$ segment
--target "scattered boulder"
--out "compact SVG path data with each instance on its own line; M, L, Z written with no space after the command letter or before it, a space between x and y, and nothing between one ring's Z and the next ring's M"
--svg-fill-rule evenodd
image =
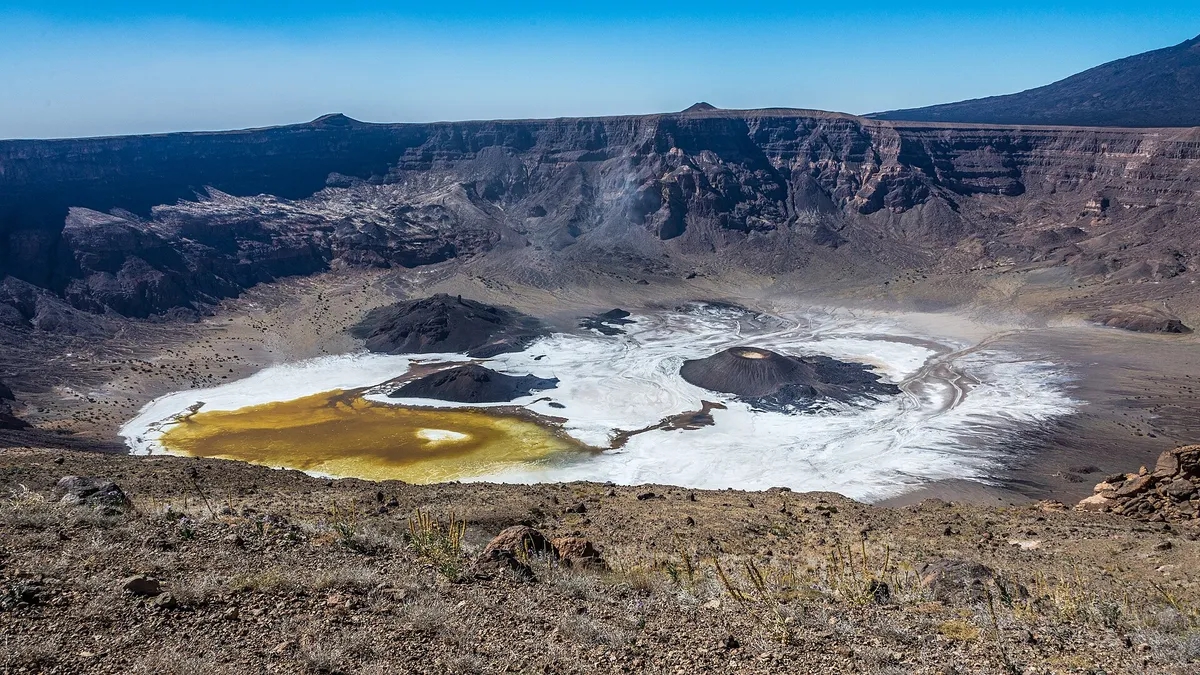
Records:
M0 592L0 610L20 609L41 603L45 598L45 588L39 581L31 580L19 580L3 588Z
M506 375L475 364L468 364L447 369L410 381L388 395L393 398L423 398L464 403L506 402L527 396L536 391L555 388L559 382L556 378L544 379L532 375L518 376Z
M606 564L601 555L590 540L579 537L561 537L553 539L552 544L560 560L566 565L571 567L592 568L605 568Z
M1095 486L1093 495L1082 500L1076 506L1077 510L1109 512L1149 521L1165 521L1197 518L1200 513L1200 499L1197 495L1197 485L1200 481L1200 444L1175 448L1161 453L1152 472L1143 467L1139 472L1109 476Z
M162 595L161 583L155 578L144 575L135 575L124 579L121 583L121 588L124 592L139 596L154 597Z
M1010 588L1008 583L990 568L974 560L955 558L945 558L925 565L917 572L921 586L929 590L934 599L949 605L971 605L982 601L986 601L989 593L998 596L1027 596L1028 592L1021 586Z
M487 549L476 559L474 567L476 576L487 578L492 572L508 571L515 575L519 580L534 581L535 577L532 568L509 551L497 548L498 549Z
M487 544L481 556L487 557L494 551L504 551L519 559L538 554L548 554L553 555L555 550L553 545L547 537L534 528L522 525L508 527L503 530Z
M178 602L171 593L162 593L154 598L154 605L159 608L168 610L178 608Z
M424 353L465 353L476 358L485 358L508 352L520 351L537 338L548 334L548 329L538 320L511 309L496 307L457 296L438 294L427 298L405 301L374 309L359 323L350 330L353 336L364 340L369 351L393 354Z
M89 506L101 509L120 509L129 507L131 502L119 486L107 479L92 477L67 476L60 479L56 485L54 491L55 496L61 504L72 506Z

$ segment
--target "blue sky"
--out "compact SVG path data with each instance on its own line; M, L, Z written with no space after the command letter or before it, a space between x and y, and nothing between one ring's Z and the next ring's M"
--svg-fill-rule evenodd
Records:
M681 109L700 99L728 108L787 106L863 113L1010 92L1044 84L1108 60L1180 42L1200 34L1200 2L1011 2L999 3L925 2L916 7L894 2L818 3L788 2L609 2L582 7L552 2L352 2L295 0L286 4L220 0L182 3L49 0L0 2L0 138L56 137L251 127L302 121L336 110L367 121L412 121L646 113Z

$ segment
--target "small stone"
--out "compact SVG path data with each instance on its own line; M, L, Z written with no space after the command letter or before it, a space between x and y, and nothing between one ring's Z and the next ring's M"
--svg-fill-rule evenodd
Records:
M707 602L702 605L703 608L715 610L721 607L721 599L714 599Z
M731 635L729 635L722 639L719 644L719 647L726 650L732 650L737 649L741 646L739 641Z
M587 512L587 508L585 503L580 502L572 506L568 507L564 510L564 513L571 513L582 514Z
M1171 541L1164 540L1158 543L1154 546L1155 550L1164 551L1172 549L1173 545Z
M160 593L154 600L154 605L161 609L173 609L177 607L178 603L172 594L168 593Z
M636 494L636 500L643 501L653 499L657 496L654 492L648 492L650 491Z
M237 607L231 607L222 614L222 619L230 621L237 620L239 617L239 611Z
M157 596L162 592L160 582L152 577L141 575L136 575L127 578L121 582L121 588L126 592L134 595L145 596Z

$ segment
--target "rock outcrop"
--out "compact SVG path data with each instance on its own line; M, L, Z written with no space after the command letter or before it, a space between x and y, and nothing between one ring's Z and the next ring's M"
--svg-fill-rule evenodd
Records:
M1152 472L1143 466L1138 472L1111 476L1095 486L1093 495L1080 501L1076 508L1080 510L1107 511L1143 520L1162 521L1200 518L1200 494L1196 491L1200 481L1200 445L1189 445L1162 452Z
M9 387L0 380L0 429L4 429L13 430L26 428L30 426L28 423L16 416L13 412L12 404L15 403L15 398L13 393Z
M1192 332L1191 328L1185 325L1179 318L1158 311L1110 311L1093 317L1094 321L1104 326L1145 333L1186 334Z
M746 347L733 347L706 358L685 361L679 370L682 378L693 385L713 391L733 394L755 407L768 410L789 411L807 408L818 402L829 400L847 402L860 398L896 394L901 390L894 385L881 381L879 376L862 364L841 362L825 356L811 356L799 357L779 354L765 349Z
M407 383L389 394L392 398L423 398L464 403L508 402L529 395L534 392L556 387L559 380L540 378L532 375L514 376L503 374L475 364L468 364L433 373Z
M354 336L364 340L370 351L394 354L419 353L465 353L476 358L484 358L507 352L518 351L548 332L538 320L510 309L496 307L464 298L440 294L427 298L405 301L372 310L351 332Z
M54 496L62 504L70 506L87 506L102 510L120 509L130 506L131 502L122 489L111 480L93 477L67 476L59 480L54 489Z

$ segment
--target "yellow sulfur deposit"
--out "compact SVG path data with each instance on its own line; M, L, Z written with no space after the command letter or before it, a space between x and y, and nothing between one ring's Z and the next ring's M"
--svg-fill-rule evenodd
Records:
M518 416L463 409L414 409L366 401L355 392L332 391L288 401L261 404L230 411L201 411L167 427L159 441L171 453L190 456L229 459L332 475L377 480L397 479L414 483L430 483L486 475L507 469L560 459L588 451L585 447L553 429Z

